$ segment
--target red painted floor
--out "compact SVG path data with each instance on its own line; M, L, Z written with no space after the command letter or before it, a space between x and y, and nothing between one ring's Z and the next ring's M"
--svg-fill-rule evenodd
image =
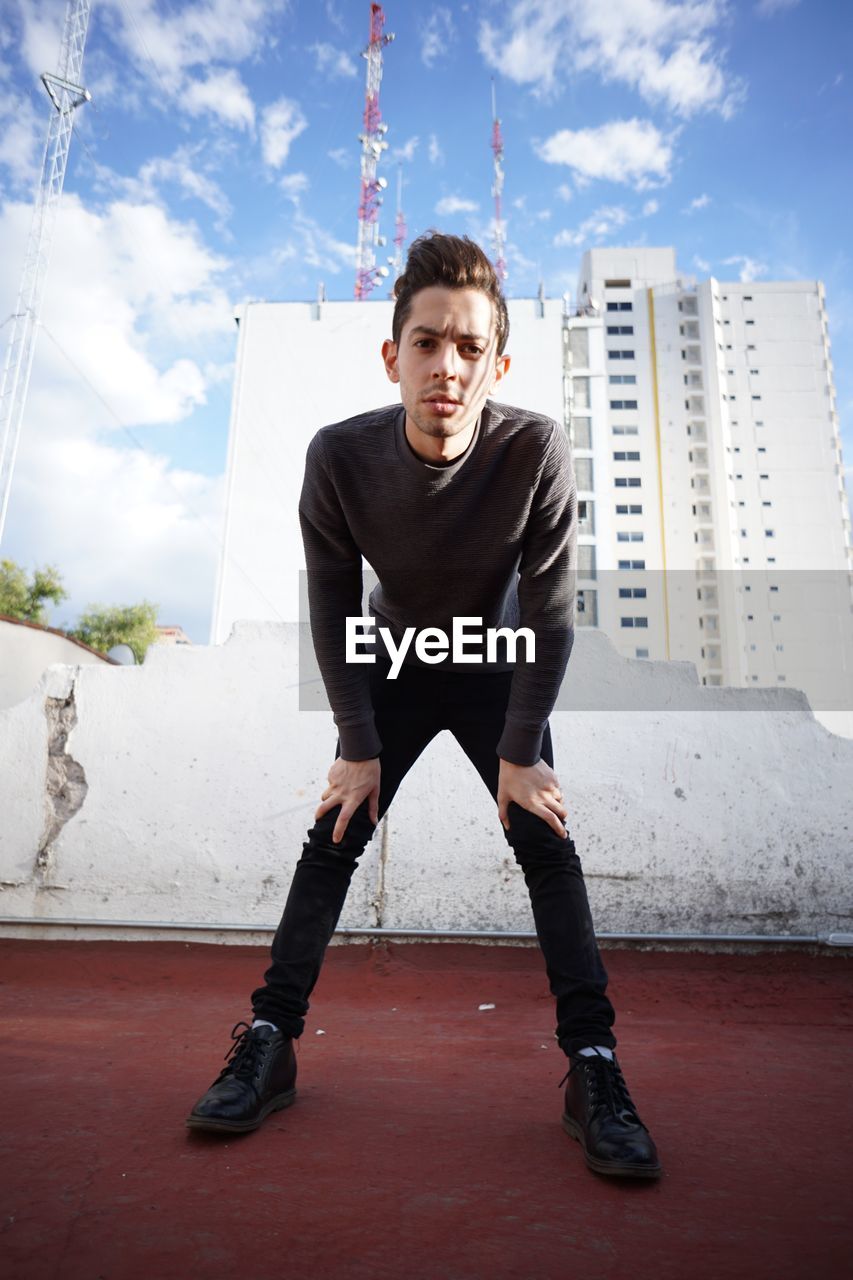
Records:
M562 1058L552 1040L552 1007L537 951L442 944L339 947L329 952L299 1056L299 1101L250 1136L223 1139L184 1130L185 1113L218 1072L230 1034L265 963L265 950L151 943L0 942L4 1101L0 1267L9 1280L193 1280L197 1277L398 1280L550 1280L560 1278L655 1280L828 1280L853 1274L851 1167L851 968L848 958L781 953L744 956L606 951L624 1074L664 1161L665 1177L649 1184L598 1178L560 1126Z

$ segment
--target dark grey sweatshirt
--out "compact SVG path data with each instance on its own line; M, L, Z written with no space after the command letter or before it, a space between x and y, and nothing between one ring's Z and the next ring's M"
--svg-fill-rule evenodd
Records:
M379 580L370 597L370 611L378 626L387 627L398 644L406 627L438 627L451 637L454 616L482 617L482 628L529 627L536 637L534 662L528 661L522 641L514 664L505 660L457 668L469 673L513 667L511 693L497 755L515 764L530 765L539 761L543 731L556 699L572 647L576 564L576 489L569 442L563 428L543 416L487 400L469 448L451 464L431 465L418 458L405 437L405 410L396 404L322 428L310 442L299 509L306 559L311 627L316 655L337 726L343 759L367 759L381 753L369 689L369 666L346 662L346 618L362 615L362 555ZM454 669L450 653L441 667ZM417 661L411 644L406 661Z

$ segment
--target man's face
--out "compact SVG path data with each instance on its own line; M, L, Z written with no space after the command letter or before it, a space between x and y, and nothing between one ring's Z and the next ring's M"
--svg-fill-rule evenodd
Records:
M389 379L400 384L401 398L407 414L407 433L411 441L413 433L426 452L444 451L441 444L474 425L484 404L509 367L509 356L497 356L494 311L491 299L477 288L453 289L434 285L416 293L397 345L387 340L382 353Z

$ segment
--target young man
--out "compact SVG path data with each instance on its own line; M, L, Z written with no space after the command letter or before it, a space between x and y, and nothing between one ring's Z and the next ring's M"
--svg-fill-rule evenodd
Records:
M597 948L579 859L565 826L567 811L555 771L548 723L572 648L576 543L576 490L567 434L548 418L489 401L509 369L507 310L498 279L483 251L470 240L433 233L412 243L405 272L396 283L392 337L381 349L388 377L400 387L402 403L323 428L310 443L300 505L314 646L339 734L337 754L292 882L263 986L252 994L254 1021L235 1036L227 1067L190 1113L189 1126L230 1132L250 1130L295 1099L294 1039L302 1033L309 999L358 859L408 770L437 732L449 728L490 790L508 841L523 871L557 1013L556 1037L569 1059L563 1125L581 1143L588 1165L600 1173L654 1178L661 1172L655 1145L638 1115L614 1055L613 1008L606 994L607 977ZM399 662L407 628L453 631L453 618L482 618L483 628L529 629L535 643L492 653L490 662L470 664L427 644L410 645ZM347 660L346 620L362 614L362 555L379 577L369 603L376 625L392 637L373 664Z

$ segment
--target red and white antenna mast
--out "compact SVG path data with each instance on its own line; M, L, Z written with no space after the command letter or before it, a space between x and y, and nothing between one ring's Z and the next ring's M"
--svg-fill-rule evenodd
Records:
M382 74L383 50L394 38L394 34L384 34L385 13L379 3L370 3L370 41L362 53L367 62L366 87L363 130L359 136L362 146L356 281L354 295L359 300L367 298L380 279L388 274L388 267L376 265L376 250L384 242L379 234L378 218L382 192L387 185L386 179L377 177L377 166L382 152L388 145L384 137L388 126L382 122L379 99L379 93Z
M408 230L402 205L402 164L398 169L397 198L397 204L395 222L395 233L393 242L395 247L394 257L389 260L393 268L394 281L404 272L404 248L408 234Z
M494 265L499 279L505 280L508 275L505 258L505 233L502 215L502 197L504 181L504 146L501 128L501 122L497 115L494 78L492 80L492 124L491 147L493 154L493 181L492 192L494 199L494 223L493 240L495 256Z

